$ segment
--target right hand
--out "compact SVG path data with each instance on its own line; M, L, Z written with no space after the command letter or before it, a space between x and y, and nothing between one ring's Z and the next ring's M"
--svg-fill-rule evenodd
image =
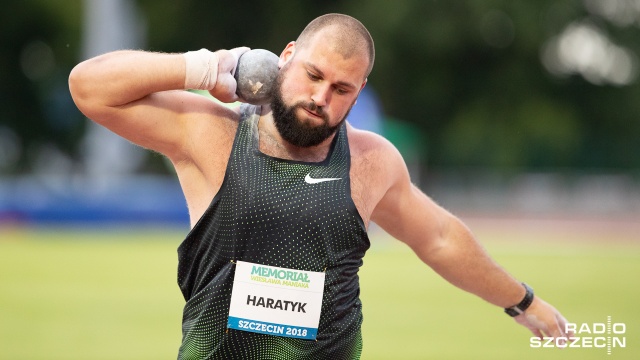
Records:
M243 53L251 49L247 47L240 47L227 50L220 50L216 51L218 58L218 70L217 81L215 87L208 91L211 95L222 102L229 103L240 100L236 93L237 84L234 75L238 62L238 60Z
M574 333L567 330L567 320L552 306L536 296L531 305L524 313L514 317L515 321L527 328L537 337L542 340L545 337L554 337L558 341L566 343L566 340L574 337Z

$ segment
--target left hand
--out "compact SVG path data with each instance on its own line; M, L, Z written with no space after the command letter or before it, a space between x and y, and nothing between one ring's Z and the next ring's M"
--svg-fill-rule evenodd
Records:
M561 338L568 339L575 335L572 331L567 332L566 329L567 320L552 306L543 300L536 296L530 306L524 313L514 317L515 321L527 328L536 336L541 339L545 337Z

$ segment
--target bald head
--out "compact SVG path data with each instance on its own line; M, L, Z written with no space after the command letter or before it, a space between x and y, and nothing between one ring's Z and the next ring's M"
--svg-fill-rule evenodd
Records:
M321 32L325 40L332 46L334 50L345 58L350 58L356 55L365 54L369 60L369 64L366 72L365 77L369 75L373 67L375 56L375 50L373 40L368 31L362 23L356 19L350 16L341 14L328 14L319 17L310 22L301 33L296 41L296 46L302 48L308 46L316 35Z

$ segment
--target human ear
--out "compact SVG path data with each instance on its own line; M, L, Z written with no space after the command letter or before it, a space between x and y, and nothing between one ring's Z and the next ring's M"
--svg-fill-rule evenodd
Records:
M290 41L280 55L278 65L279 68L282 68L286 63L292 59L295 53L295 48L296 44L295 41Z

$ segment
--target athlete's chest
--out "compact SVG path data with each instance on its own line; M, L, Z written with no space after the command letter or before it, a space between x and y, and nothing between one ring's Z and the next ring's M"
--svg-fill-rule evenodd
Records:
M367 186L368 180L372 177L371 170L366 165L367 161L353 157L347 154L349 158L346 176L340 177L334 170L322 171L312 168L304 171L302 175L298 174L299 183L304 185L304 188L309 191L315 191L314 185L323 183L327 183L336 181L348 181L349 194L356 208L366 227L368 228L371 213L378 197L374 195L375 189ZM303 156L292 154L275 139L267 133L261 132L259 139L259 152L268 157L291 161L295 161L308 163L319 163L331 156L329 147Z

